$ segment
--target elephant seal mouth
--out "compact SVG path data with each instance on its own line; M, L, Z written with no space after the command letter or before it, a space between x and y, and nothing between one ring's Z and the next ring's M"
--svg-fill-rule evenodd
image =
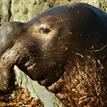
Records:
M52 83L47 86L47 80L45 80L39 81L40 84L46 87L47 90L53 93L57 93L61 88L63 85L63 80L64 79L60 78L56 81L53 81Z
M64 69L63 66L64 65L60 66L60 69L59 66L52 67L50 72L50 69L49 71L46 76L45 74L42 79L38 81L39 84L46 87L47 90L54 93L57 93L63 85L64 80L63 82Z

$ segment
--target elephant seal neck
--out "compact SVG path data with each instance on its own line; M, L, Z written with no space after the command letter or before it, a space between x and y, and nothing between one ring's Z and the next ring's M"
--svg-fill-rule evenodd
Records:
M106 90L100 90L102 89L100 88L105 89L107 86L106 82L102 82L100 81L105 81L107 78L107 73L104 71L103 66L100 61L100 60L97 59L89 56L87 57L82 57L77 55L74 59L76 60L74 61L68 61L68 63L65 67L65 71L62 77L55 83L52 86L48 88L48 90L55 93L58 98L64 105L64 107L76 107L81 106L79 107L89 106L91 107L92 105L95 106L102 106L102 104L107 105L106 101L102 99L105 99L105 94L107 94Z

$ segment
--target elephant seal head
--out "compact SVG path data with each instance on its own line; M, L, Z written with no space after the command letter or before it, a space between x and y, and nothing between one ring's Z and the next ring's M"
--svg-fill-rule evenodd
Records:
M89 102L89 100L93 98L94 94L99 92L101 94L102 92L106 93L107 89L106 88L107 84L103 82L107 79L105 70L107 69L106 65L107 53L106 49L107 45L107 23L104 21L107 20L107 16L104 12L99 9L89 5L81 3L77 4L66 6L60 6L45 12L39 15L28 22L27 23L13 22L8 23L7 25L0 28L0 33L1 31L0 38L1 38L0 43L0 50L1 48L0 57L0 79L1 77L0 84L0 90L8 90L9 85L11 82L13 76L14 78L13 66L16 65L31 78L37 81L42 85L52 92L56 93L59 98L64 102L67 107L71 107L71 104L76 106L80 104L84 105ZM94 84L100 84L98 85L100 92L95 88ZM97 95L98 104L101 104L101 100L99 100L100 95ZM101 98L104 98L103 94Z

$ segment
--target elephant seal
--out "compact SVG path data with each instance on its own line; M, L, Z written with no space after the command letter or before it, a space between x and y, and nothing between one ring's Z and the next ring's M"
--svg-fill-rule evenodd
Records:
M0 86L0 90L5 92L9 90L11 86L11 81L14 77L13 66L16 65L32 79L38 81L41 85L45 86L48 90L56 94L60 101L63 103L64 107L107 107L107 14L99 9L90 5L83 3L77 3L75 4L69 5L56 7L41 14L26 23L15 22L11 22L4 26L0 28L0 50L1 48L0 57ZM11 29L6 32L6 31L7 28Z

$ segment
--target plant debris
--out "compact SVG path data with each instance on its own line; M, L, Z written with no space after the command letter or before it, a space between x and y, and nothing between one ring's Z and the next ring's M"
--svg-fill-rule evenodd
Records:
M30 96L30 92L26 89L20 88L19 87L17 88L16 89L13 93L14 94L8 95L0 96L0 107L44 107L43 104L40 99L36 99Z

